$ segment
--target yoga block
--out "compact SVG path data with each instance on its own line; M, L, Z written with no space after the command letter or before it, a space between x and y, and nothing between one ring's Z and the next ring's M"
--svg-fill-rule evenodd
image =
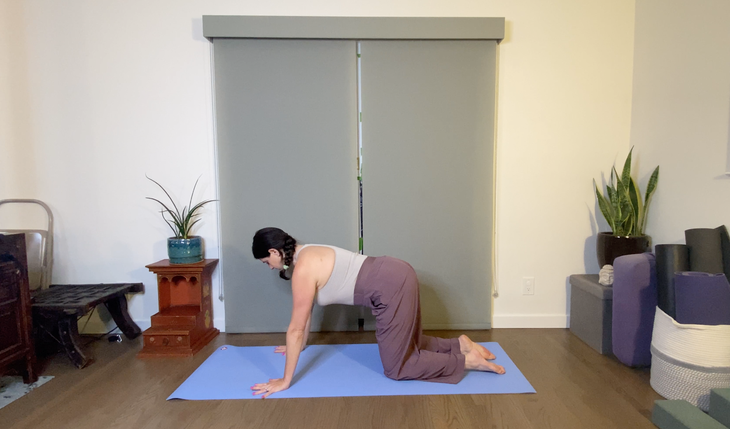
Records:
M654 320L657 304L657 284L654 254L649 253L622 256L615 259L614 264L612 335L612 351L618 360L628 366L636 367L643 366L650 366L652 357L650 350Z
M570 276L571 291L570 316L570 328L571 332L601 354L611 354L612 350L612 303L613 291L610 286L604 286L598 283L598 275L590 274Z
M655 402L652 414L652 422L658 427L662 429L727 429L725 426L706 414L698 408L683 400L659 400Z
M726 388L722 389L712 389L710 399L710 408L709 415L714 419L721 423L726 427L730 427L730 388Z

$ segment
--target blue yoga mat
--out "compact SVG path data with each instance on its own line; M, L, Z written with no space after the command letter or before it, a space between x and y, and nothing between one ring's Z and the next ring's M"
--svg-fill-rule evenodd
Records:
M496 355L494 362L505 367L506 374L502 375L487 372L467 371L465 376L457 385L420 381L395 381L385 377L376 344L320 345L309 346L301 354L294 380L290 388L273 394L267 399L282 398L418 395L497 394L535 393L534 389L498 344L493 342L482 344ZM284 368L285 355L274 353L274 347L236 347L227 345L219 347L168 399L204 400L242 399L259 399L260 395L254 397L250 388L255 384L282 377Z

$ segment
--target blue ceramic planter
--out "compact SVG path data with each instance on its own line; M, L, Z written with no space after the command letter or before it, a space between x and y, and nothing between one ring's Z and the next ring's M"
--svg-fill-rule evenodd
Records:
M187 239L169 238L167 240L169 260L171 264L189 264L199 262L203 260L202 240L198 235Z

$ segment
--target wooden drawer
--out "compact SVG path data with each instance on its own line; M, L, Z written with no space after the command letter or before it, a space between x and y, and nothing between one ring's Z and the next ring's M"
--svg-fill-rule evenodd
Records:
M0 263L0 304L6 304L12 301L18 300L20 295L19 289L20 285L20 270L16 268L15 264L10 262Z
M11 354L15 353L22 348L22 340L21 336L22 330L21 320L18 312L17 305L8 305L0 304L0 360Z
M156 347L190 347L190 337L187 335L180 335L148 334L144 334L144 340L145 346Z

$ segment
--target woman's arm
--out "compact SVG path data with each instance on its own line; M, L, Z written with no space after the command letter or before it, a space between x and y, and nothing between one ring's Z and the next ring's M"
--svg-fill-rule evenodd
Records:
M261 383L253 386L254 395L263 394L263 399L275 392L287 389L291 384L306 335L305 330L309 325L309 321L316 291L316 283L314 275L303 254L301 255L292 278L293 305L292 310L292 316L286 336L286 343L287 349L284 375L283 379L273 379L266 383Z
M293 301L292 316L286 337L287 350L284 377L287 387L291 384L300 353L304 345L311 317L311 311L316 291L316 283L313 276L309 274L309 268L305 261L299 260L300 265L294 274L292 280Z
M313 307L312 308L309 313L306 324L304 332L303 342L301 350L303 350L307 347L308 337L310 332Z
M303 340L302 349L303 351L306 347L308 342L308 336L310 332L311 328L310 330L312 315L310 311L310 315L307 321L307 323L304 332L304 336ZM287 354L286 353L286 345L282 345L284 346L277 346L274 351L276 353L280 353L283 355ZM313 312L313 307L312 310Z

